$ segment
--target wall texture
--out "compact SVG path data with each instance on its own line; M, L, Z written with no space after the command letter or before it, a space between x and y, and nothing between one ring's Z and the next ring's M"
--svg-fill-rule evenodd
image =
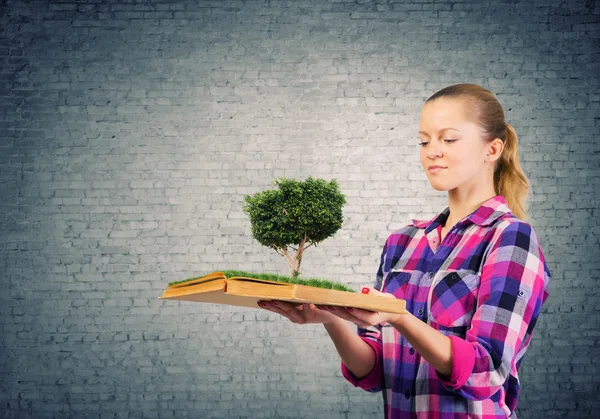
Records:
M3 418L301 418L381 418L382 396L355 389L341 377L338 354L321 325L298 326L261 310L157 300L168 282L224 268L287 273L285 260L252 240L248 218L242 213L243 196L269 188L276 177L337 179L348 200L343 228L320 246L305 252L303 276L325 276L358 288L373 283L382 247L388 235L414 217L428 217L446 207L446 195L432 190L418 162L418 123L421 104L430 94L447 85L462 82L480 83L496 93L520 138L521 162L532 183L531 215L553 275L552 292L522 367L519 413L522 418L598 418L600 314L597 286L600 276L599 248L600 8L595 1L325 1L321 0L259 1L2 1L0 7L0 411Z

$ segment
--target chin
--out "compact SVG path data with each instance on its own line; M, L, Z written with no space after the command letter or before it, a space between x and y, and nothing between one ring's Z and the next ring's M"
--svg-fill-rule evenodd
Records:
M441 185L431 184L432 187L437 191L448 191L453 188L444 186Z
M441 182L437 181L438 182L434 181L432 182L430 179L430 184L434 190L435 189L437 191L448 191L454 188L455 187L451 185L447 185Z

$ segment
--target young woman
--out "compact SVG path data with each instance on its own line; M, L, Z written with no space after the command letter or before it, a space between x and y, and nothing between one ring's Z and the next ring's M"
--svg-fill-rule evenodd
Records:
M294 323L322 323L332 339L341 358L343 376L355 386L371 392L383 391L385 418L483 418L514 418L520 387L518 371L543 304L547 300L550 275L535 232L527 222L524 203L528 182L519 165L516 132L505 120L502 107L490 91L472 83L448 86L433 95L423 105L420 122L420 160L433 189L448 192L448 207L430 220L416 220L389 235L383 249L374 287L364 288L363 292L406 300L408 314L394 314L338 307L320 307L263 301L261 307L285 316ZM358 326L358 334L347 320Z

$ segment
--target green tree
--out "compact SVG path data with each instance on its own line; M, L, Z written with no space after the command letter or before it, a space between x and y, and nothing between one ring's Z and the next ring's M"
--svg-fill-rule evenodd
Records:
M245 195L245 204L243 210L250 218L253 237L261 244L273 249L279 254L285 257L289 264L292 278L297 278L300 274L299 268L302 260L303 252L312 245L316 247L318 243L335 234L343 224L342 207L346 202L345 197L340 191L336 179L329 181L309 177L304 181L282 178L276 179L272 183L278 185L279 190L268 190L256 193L252 196ZM297 253L292 257L288 251L288 245Z

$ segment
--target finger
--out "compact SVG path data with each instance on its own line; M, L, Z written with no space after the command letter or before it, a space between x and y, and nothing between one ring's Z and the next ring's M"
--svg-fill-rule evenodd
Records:
M362 293L372 295L381 296L389 298L396 298L393 294L389 293L384 293L379 291L374 288L366 287L362 288Z
M287 312L286 312L279 307L275 306L272 301L263 301L258 303L260 307L268 311L270 311L281 315L291 320Z
M316 318L316 316L319 316L319 311L315 305L313 304L303 304L300 310L299 310L302 314L304 319L306 322L310 322Z
M258 302L257 300L257 305L261 308L265 309L270 311L271 309L270 305L268 304L271 302L264 300L259 300Z
M295 306L289 303L283 303L280 301L273 301L271 304L279 310L294 323L304 324L305 320L304 313L296 308Z
M259 306L264 309L281 315L287 318L291 321L292 321L290 314L281 307L277 305L276 305L275 301L261 301L257 303L259 304Z
M378 325L382 326L389 322L387 317L388 313L384 313L380 312L361 309L353 309L351 312L355 317L369 325Z
M377 315L377 313L365 310L348 307L337 307L333 306L335 307L330 307L330 311L335 314L339 317L344 319L350 321L355 324L362 327L368 327L374 324L373 317Z
M305 317L309 315L315 311L316 310L316 306L313 304L307 303L303 303L305 304L299 304L297 307L298 310L302 312Z
M363 321L362 320L356 317L349 311L344 307L342 307L330 306L330 310L329 311L341 318L352 322L356 324Z
M279 301L275 300L268 300L266 301L261 301L262 305L262 307L270 309L272 311L276 310L275 311L288 314L289 313L295 308Z
M379 313L377 312L370 311L359 309L352 308L348 308L349 313L356 319L359 321L367 323L371 325L377 322L377 317L379 317Z
M345 309L351 317L351 321L359 326L364 327L368 327L374 324L372 320L373 312L366 312L363 310L356 309L351 307L346 307Z
M337 306L333 306L327 305L329 306L323 306L324 309L334 314L347 320L349 320L350 316L348 312L342 307Z
M273 301L267 300L262 300L257 302L258 306L266 310L271 311L277 310L280 311L277 307L273 305Z
M277 300L273 300L270 302L276 305L286 311L297 310L297 308L298 304L284 301Z
M375 315L379 314L379 312L370 310L356 308L348 307L345 309L348 310L352 315L356 317L363 318L367 316Z

